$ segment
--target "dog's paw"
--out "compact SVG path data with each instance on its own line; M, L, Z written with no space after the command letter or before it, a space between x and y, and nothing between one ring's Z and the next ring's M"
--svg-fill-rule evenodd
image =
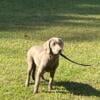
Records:
M33 93L36 94L39 92L36 90L35 89Z

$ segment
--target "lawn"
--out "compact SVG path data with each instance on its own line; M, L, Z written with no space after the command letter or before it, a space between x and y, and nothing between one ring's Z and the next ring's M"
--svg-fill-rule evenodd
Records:
M0 0L0 100L100 100L100 0ZM84 67L77 65L71 63L67 61L60 57L60 63L55 76L55 80L53 89L50 94L47 90L47 82L41 82L38 94L34 95L33 92L34 82L35 81L31 80L32 84L27 88L25 86L26 74L27 70L26 55L27 51L31 46L44 43L48 39L53 36L60 37L64 40L65 45L64 46L64 54L77 62L89 64L94 64L90 67ZM48 79L48 73L44 76Z

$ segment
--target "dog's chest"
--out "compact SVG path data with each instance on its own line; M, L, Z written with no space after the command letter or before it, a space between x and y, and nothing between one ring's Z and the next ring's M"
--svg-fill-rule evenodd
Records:
M45 67L45 70L48 71L48 72L56 69L59 63L59 58L58 57L54 57L50 56L50 60L49 58L48 62Z

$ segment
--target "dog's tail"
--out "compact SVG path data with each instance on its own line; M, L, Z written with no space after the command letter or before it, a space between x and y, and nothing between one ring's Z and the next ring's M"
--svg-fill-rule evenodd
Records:
M82 64L74 61L64 55L65 54L60 53L60 55L69 61L78 65L85 66L91 66L93 65L86 64Z

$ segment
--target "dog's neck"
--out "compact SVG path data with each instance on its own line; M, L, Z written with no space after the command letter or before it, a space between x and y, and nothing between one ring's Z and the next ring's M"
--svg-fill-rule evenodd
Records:
M55 54L51 53L50 54L49 53L50 57L56 58L59 57L59 54Z

